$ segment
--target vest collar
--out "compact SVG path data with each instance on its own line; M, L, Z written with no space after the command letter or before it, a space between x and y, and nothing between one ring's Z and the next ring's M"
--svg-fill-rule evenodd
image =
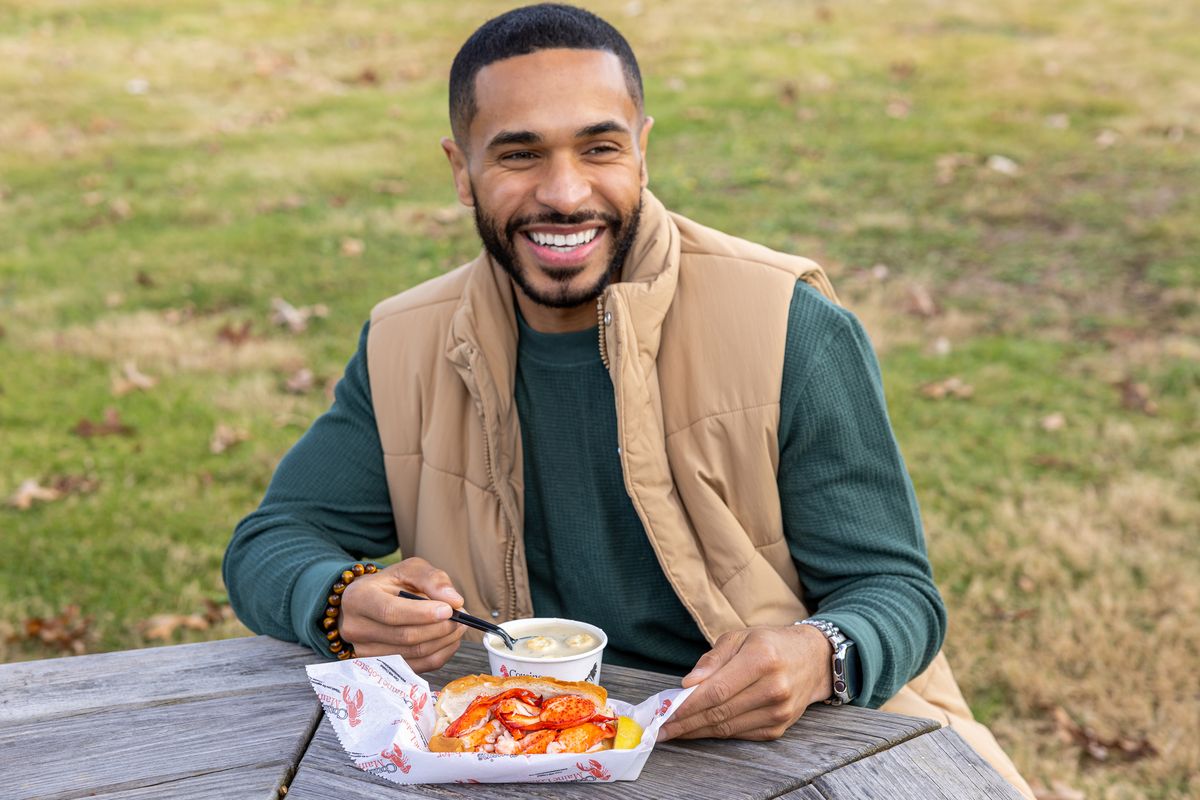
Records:
M481 355L488 368L490 381L499 391L497 401L505 412L511 402L515 373L518 332L511 281L501 267L484 250L469 266L470 273L448 331L446 357L464 374L476 369L475 355ZM663 321L673 299L678 278L680 243L679 231L663 204L648 190L643 190L643 203L639 230L623 268L621 281L608 286L600 300L601 308L607 308L613 295L619 295L628 309L639 360L648 369L657 357ZM465 374L468 384L476 383Z

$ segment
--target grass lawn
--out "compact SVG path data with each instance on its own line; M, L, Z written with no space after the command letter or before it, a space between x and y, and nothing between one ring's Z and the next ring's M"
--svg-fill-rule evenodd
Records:
M931 557L951 614L947 649L968 698L1044 798L1188 798L1200 791L1200 318L1200 7L1180 0L807 2L803 0L605 2L592 6L625 31L642 61L653 128L650 186L668 206L712 226L821 261L880 349L893 422L922 503ZM0 544L0 662L246 634L226 607L219 565L232 526L257 504L279 458L323 408L374 301L467 261L479 249L470 218L458 208L438 141L447 131L444 88L452 55L476 24L505 7L489 2L204 2L0 0ZM284 302L296 327L275 321Z

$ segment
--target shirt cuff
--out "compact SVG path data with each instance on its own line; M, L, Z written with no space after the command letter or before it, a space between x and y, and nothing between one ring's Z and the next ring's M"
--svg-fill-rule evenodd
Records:
M856 644L852 651L859 660L857 674L859 678L859 686L850 688L856 690L852 704L858 706L867 706L881 674L882 646L878 635L873 625L862 615L848 611L820 610L812 617L833 623L846 636Z
M292 626L300 642L307 644L319 654L327 658L335 657L328 648L328 642L320 622L324 614L331 588L343 571L351 568L355 562L331 559L323 559L307 565L301 572L293 587L291 604Z

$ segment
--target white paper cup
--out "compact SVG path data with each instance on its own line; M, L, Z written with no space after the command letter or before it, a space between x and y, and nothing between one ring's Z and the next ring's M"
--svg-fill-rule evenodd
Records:
M488 653L491 675L504 677L512 675L550 677L568 681L588 681L599 684L602 655L608 638L602 629L584 622L557 618L530 618L504 622L500 626L514 637L535 635L548 626L562 626L576 628L597 637L598 644L589 650L568 656L539 658L519 655L509 650L501 639L493 634L485 634L483 642Z

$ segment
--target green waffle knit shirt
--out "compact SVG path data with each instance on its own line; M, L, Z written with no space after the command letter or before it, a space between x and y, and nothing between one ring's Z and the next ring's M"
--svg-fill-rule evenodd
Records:
M929 567L916 499L888 420L878 364L862 327L851 313L833 304L804 282L798 282L791 303L781 391L778 482L785 532L813 616L836 623L858 646L861 681L857 704L880 706L931 661L942 644L947 617ZM611 383L600 359L596 329L571 334L539 334L521 322L515 387L525 458L525 545L535 614L590 621L610 633L606 662L683 674L709 647L665 579L625 490L617 447L615 407ZM222 567L233 607L251 630L308 645L328 657L319 622L331 582L354 560L389 556L397 546L380 444L371 401L364 329L358 349L337 387L335 401L281 461L259 508L238 524Z

